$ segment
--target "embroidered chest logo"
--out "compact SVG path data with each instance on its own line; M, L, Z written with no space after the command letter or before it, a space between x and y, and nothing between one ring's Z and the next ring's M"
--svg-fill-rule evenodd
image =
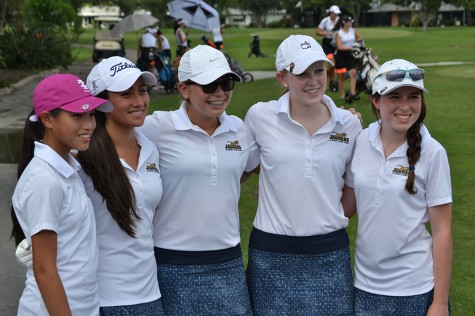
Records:
M409 171L409 167L404 167L399 165L393 169L392 174L403 176L407 176Z
M242 151L241 145L240 145L238 140L234 140L236 141L227 141L226 145L225 146L225 150L228 151Z
M153 172L160 173L159 169L157 167L156 163L147 162L146 165L146 171L149 172Z
M349 140L351 140L347 137L347 133L339 133L333 132L333 133L329 138L330 141L338 142L342 143L349 144Z

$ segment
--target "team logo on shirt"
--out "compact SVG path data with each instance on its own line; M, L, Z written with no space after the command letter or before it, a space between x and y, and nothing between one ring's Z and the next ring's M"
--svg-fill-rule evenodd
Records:
M330 141L338 142L342 143L349 144L349 138L347 137L347 133L339 133L333 132L333 133L329 138Z
M392 174L404 176L407 176L409 172L409 167L406 167L398 165L398 166L393 169Z
M225 150L228 151L242 151L241 145L240 145L238 140L234 140L236 141L227 141L226 145L225 146Z
M146 165L146 171L149 172L153 172L160 173L159 169L157 167L156 163L147 162Z

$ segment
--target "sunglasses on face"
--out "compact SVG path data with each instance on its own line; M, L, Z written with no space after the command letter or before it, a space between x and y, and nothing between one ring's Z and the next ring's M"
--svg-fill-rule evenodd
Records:
M206 85L200 85L203 93L209 94L214 93L217 89L219 85L223 91L232 91L235 85L235 81L234 80L229 78L230 79L225 79L221 81L215 81ZM196 83L191 81L188 83L199 85L199 84Z
M386 79L389 81L393 81L400 82L405 78L408 73L410 77L413 81L423 80L424 76L424 70L420 69L416 69L406 70L399 69L397 70L393 70L386 73L385 74Z

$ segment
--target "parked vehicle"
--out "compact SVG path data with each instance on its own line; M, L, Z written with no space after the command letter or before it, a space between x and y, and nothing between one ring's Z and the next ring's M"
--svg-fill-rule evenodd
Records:
M120 17L96 17L95 20L95 24L96 30L94 38L94 44L92 58L93 62L98 62L102 59L114 56L118 56L125 57L126 54L124 40L121 34L116 36L112 35L110 31L116 22L120 21Z

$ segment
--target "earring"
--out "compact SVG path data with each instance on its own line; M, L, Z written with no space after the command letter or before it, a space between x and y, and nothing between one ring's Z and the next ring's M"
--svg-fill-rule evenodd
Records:
M284 86L286 89L288 87L287 83L285 83Z

